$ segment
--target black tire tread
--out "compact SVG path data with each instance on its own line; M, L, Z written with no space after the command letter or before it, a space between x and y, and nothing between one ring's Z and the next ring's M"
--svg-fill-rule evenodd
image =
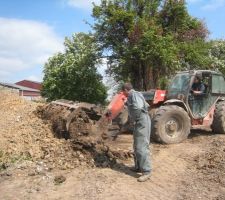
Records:
M211 127L214 133L223 134L225 134L225 101L221 101L217 103L216 106L214 114L214 119L212 125L212 127Z
M185 117L187 119L186 123L188 123L189 130L186 130L187 134L184 136L187 137L190 132L191 125L190 118L188 115L188 113L182 108L178 106L174 105L164 105L166 106L161 106L157 111L152 121L153 122L152 127L152 137L156 142L163 143L165 144L166 142L161 139L158 129L158 123L161 123L161 117L167 112L173 111L174 112L178 111L182 113Z

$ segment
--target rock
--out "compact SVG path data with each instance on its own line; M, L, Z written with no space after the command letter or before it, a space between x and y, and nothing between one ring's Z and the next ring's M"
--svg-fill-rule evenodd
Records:
M22 121L21 120L21 116L17 116L16 118L16 122Z
M84 155L82 154L80 154L79 157L80 160L83 160L84 159Z
M44 169L45 168L41 166L37 166L36 170L35 170L37 174L41 175L45 175L46 174Z

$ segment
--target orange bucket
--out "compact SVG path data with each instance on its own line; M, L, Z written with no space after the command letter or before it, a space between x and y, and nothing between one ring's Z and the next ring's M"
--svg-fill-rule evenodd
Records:
M119 113L123 110L126 100L127 102L127 97L125 96L123 92L119 92L121 93L116 94L113 98L112 100L108 106L108 110L110 113L110 118L113 119L117 117Z

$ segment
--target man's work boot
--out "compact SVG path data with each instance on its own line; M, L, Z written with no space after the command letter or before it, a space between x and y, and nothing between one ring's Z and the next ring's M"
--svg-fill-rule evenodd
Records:
M137 180L139 182L144 182L148 180L149 178L150 180L151 175L148 171L147 173L143 173Z

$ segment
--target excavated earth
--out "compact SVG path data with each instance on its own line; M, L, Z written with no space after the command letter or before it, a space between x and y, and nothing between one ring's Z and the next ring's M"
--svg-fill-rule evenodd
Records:
M182 143L171 145L163 145L151 143L152 173L151 179L144 183L137 183L136 178L140 175L130 171L129 168L133 163L132 152L132 135L127 134L118 136L116 140L112 139L110 134L104 134L98 129L93 128L99 122L102 111L99 107L86 105L79 109L75 110L52 104L37 103L23 100L12 92L1 90L0 97L0 199L7 200L34 200L38 199L55 200L64 199L72 200L77 199L92 200L143 199L168 200L199 199L225 200L225 135L212 134L209 130L194 130L188 139Z
M83 156L86 163L91 166L101 166L105 167L114 165L117 161L117 159L124 160L132 157L133 156L132 152L121 149L116 145L112 145L113 141L113 136L109 134L108 127L109 123L105 119L101 117L103 113L104 109L98 106L92 104L84 103L76 103L64 100L57 101L63 105L52 103L38 107L36 111L36 115L51 125L54 136L59 139L63 138L69 141L72 147L75 152L81 152ZM69 105L73 106L72 108L65 106L66 102L68 106Z
M81 104L84 106L73 110L66 108L68 107L52 104L44 104L40 105L33 102L26 101L13 94L2 91L3 95L1 97L1 128L2 132L1 136L1 168L7 167L12 162L20 160L43 161L45 165L51 169L56 168L62 169L73 168L81 165L92 166L104 166L102 167L110 166L116 163L117 159L125 159L132 156L132 152L128 151L121 151L115 147L111 149L106 143L112 139L110 137L103 139L102 132L92 131L92 127L97 119L98 121L101 116L97 107L92 110L92 105L88 104Z

